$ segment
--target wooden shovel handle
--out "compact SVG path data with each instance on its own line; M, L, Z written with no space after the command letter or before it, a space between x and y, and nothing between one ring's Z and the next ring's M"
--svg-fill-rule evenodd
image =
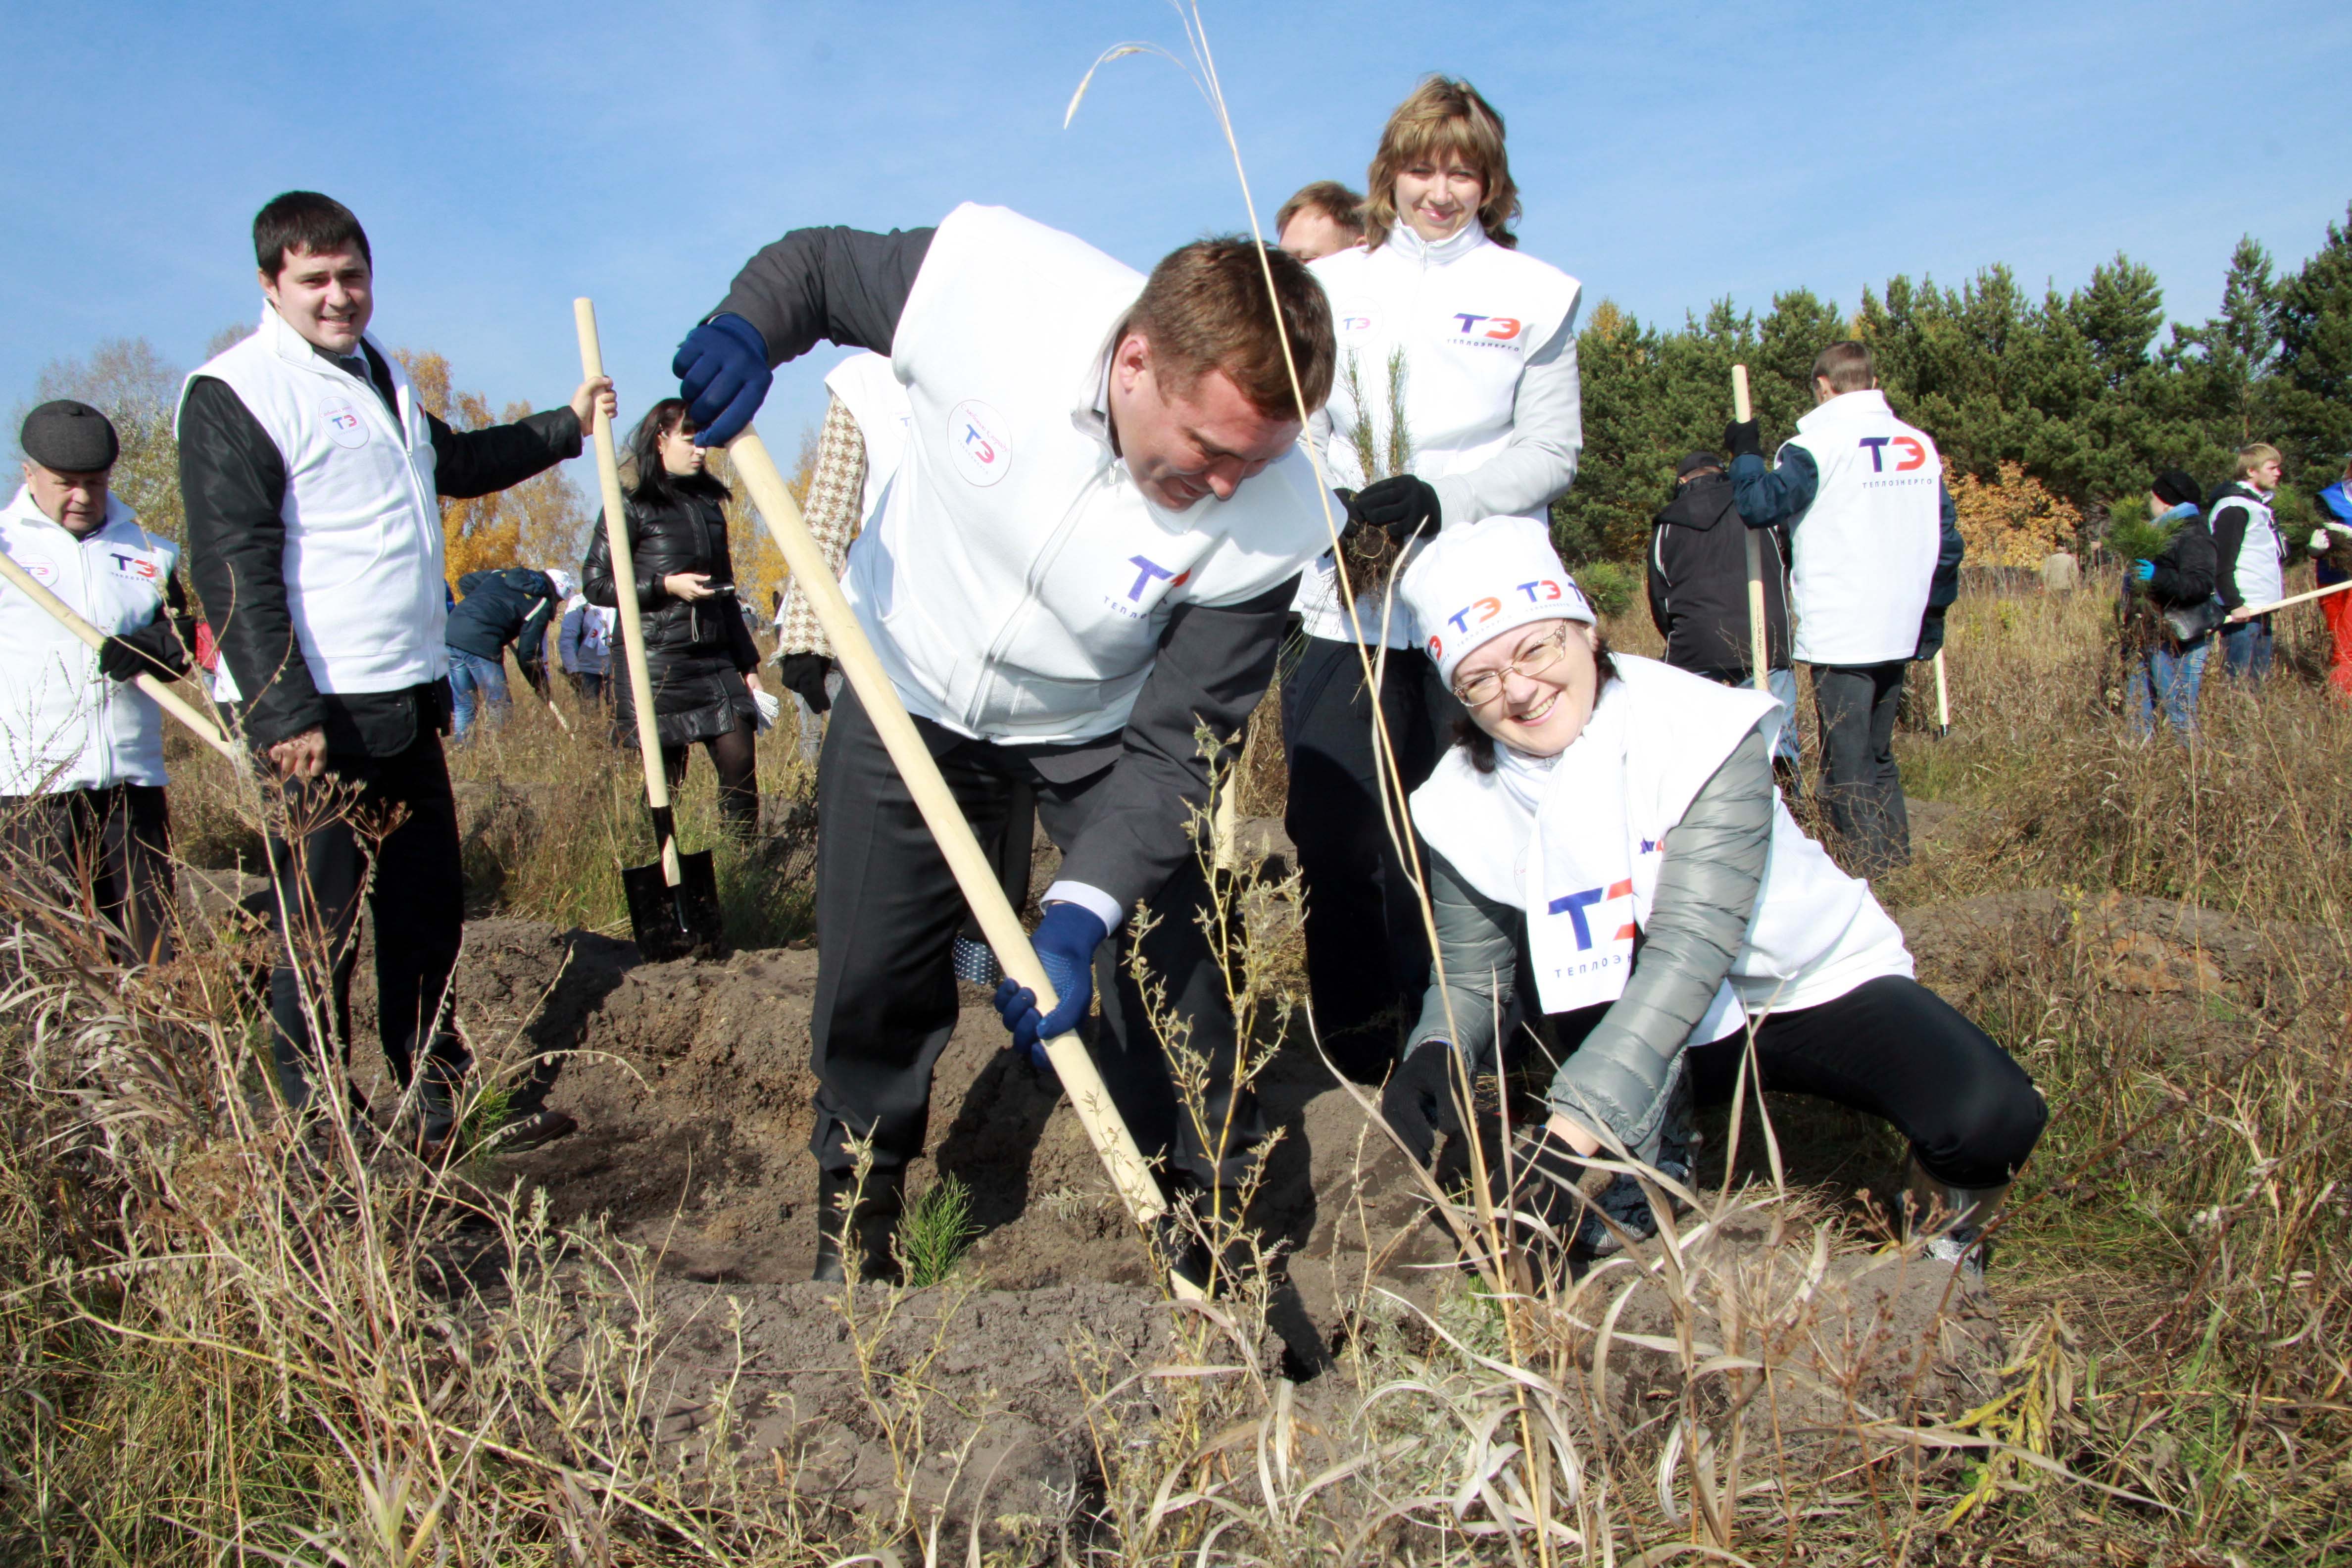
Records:
M667 821L669 798L662 762L630 545L610 418L599 401L593 416L593 435L618 620L623 638L648 802L657 823ZM604 374L596 319L592 300L583 297L574 300L575 321L584 376L592 379ZM659 848L666 885L679 887L682 875L674 836L665 834Z
M1762 552L1762 536L1758 530L1748 529L1745 539L1750 634L1752 684L1757 690L1769 690L1769 645ZM1748 371L1744 363L1736 363L1731 367L1736 419L1744 424L1753 417Z
M1050 1013L1058 1001L1015 911L856 618L775 464L754 430L748 426L729 444L729 452L761 515L832 644L834 652L907 785L1007 976L1035 994L1040 1010ZM1045 1050L1108 1174L1138 1225L1148 1228L1167 1208L1147 1164L1106 1089L1085 1047L1074 1033L1046 1041ZM1178 1275L1171 1283L1180 1296L1198 1293Z
M248 758L205 716L202 714L166 682L149 673L135 676L133 685L242 772L248 766ZM95 652L102 647L106 637L5 553L0 552L0 575Z

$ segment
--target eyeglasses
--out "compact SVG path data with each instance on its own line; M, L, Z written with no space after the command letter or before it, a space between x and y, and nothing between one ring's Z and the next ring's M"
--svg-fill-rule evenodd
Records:
M1483 671L1452 686L1453 694L1468 708L1478 708L1493 700L1502 693L1505 677L1513 674L1530 679L1550 670L1563 658L1571 624L1563 620L1555 631L1523 650L1497 670Z

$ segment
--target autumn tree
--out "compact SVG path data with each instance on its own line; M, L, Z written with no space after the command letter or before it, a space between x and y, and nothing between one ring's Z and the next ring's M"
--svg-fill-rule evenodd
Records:
M440 500L447 575L453 584L472 571L519 564L577 572L585 549L590 516L576 489L559 466L506 490L473 499ZM533 410L528 403L510 404L495 416L483 394L454 389L449 363L440 353L403 350L396 353L422 406L456 430L475 430L527 417Z

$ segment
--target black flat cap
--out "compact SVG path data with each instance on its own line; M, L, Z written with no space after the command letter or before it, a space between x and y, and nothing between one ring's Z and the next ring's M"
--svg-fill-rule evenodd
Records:
M68 473L93 473L110 468L120 453L118 436L108 418L93 406L73 400L56 400L38 405L26 416L20 432L19 447L26 458L54 471Z
M1718 457L1711 451L1692 451L1680 460L1676 468L1676 479L1682 479L1697 470L1711 468L1718 468L1723 466Z

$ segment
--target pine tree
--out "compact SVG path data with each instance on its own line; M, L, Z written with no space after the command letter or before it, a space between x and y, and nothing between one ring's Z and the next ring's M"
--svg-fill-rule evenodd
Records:
M2291 469L2307 489L2324 486L2340 475L2352 450L2352 209L2344 225L2329 225L2326 243L2294 277L2282 279L2276 290L2273 320L2278 343L2273 396L2276 416L2272 439L2285 451Z

